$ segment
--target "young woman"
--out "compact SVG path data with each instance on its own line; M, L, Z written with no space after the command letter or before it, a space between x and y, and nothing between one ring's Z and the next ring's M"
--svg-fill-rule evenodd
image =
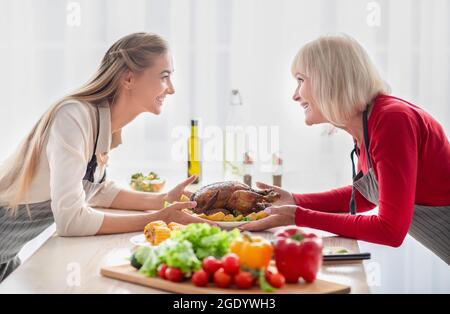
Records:
M121 129L140 114L146 112L159 115L165 97L174 93L171 77L173 70L171 58L166 41L157 35L149 33L135 33L120 39L107 51L94 77L84 86L57 102L43 115L17 150L0 168L0 282L20 264L17 254L24 244L35 237L55 221L57 232L60 236L84 236L141 231L148 222L155 220L173 221L181 223L205 222L185 213L180 209L195 207L195 202L183 202L162 209L165 201L171 202L179 200L183 193L190 194L184 189L196 179L192 176L165 194L150 194L119 189L112 181L106 181L106 164L109 151L121 143ZM95 206L118 209L150 210L154 211L131 215L107 214L91 209Z
M383 82L364 49L354 40L347 36L326 36L307 44L299 51L292 65L292 72L298 83L293 98L304 109L306 125L329 123L348 132L354 139L355 147L351 155L353 166L353 185L321 193L305 194L295 194L274 187L282 196L280 201L266 211L273 214L263 220L247 223L241 229L258 230L284 225L293 224L325 230L343 236L396 247L400 246L408 232L446 262L450 264L450 143L441 125L421 108L404 100L388 95L388 86ZM379 208L378 215L360 215L356 214L373 209L377 204ZM358 173L356 174L353 158L355 152L358 156ZM260 183L261 188L270 187Z

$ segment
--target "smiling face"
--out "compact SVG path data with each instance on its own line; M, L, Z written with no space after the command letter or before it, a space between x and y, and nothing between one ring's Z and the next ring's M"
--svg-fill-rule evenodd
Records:
M293 96L293 101L299 102L300 106L304 109L305 117L305 123L308 125L323 123L327 122L322 113L318 105L314 101L312 95L311 80L303 74L296 72L295 77L298 84Z
M125 80L127 88L129 91L131 105L139 112L150 112L156 115L160 115L165 96L174 94L175 91L171 80L171 76L173 72L172 58L169 52L161 55L154 57L152 66L137 74L130 73L126 74Z

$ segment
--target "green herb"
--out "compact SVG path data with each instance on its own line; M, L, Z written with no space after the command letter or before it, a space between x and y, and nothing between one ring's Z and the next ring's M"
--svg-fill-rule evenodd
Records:
M141 173L136 173L132 175L131 178L133 180L141 179L145 176Z
M261 268L259 274L259 283L261 290L262 290L266 292L274 292L276 289L268 283L265 277L265 272L266 272L265 268Z
M154 173L155 172L150 172L147 177L148 180L155 180L160 179L158 174Z

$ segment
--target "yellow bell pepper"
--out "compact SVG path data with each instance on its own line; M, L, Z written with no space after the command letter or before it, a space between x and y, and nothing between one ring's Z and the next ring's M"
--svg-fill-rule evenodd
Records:
M268 265L273 255L273 247L269 241L259 236L252 236L245 232L243 235L232 242L230 246L230 251L238 255L240 259L242 265L250 268L257 269L266 268Z

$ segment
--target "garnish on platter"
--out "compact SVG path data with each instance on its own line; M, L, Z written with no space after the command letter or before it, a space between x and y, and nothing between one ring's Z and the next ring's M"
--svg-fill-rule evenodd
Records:
M272 203L279 199L280 195L272 189L260 190L253 189L245 184L234 181L227 181L225 182L218 182L203 187L191 195L190 200L198 202L196 208L192 209L185 209L186 212L198 217L214 221L220 226L226 228L231 228L236 227L247 222L264 218L269 215L263 210L272 205Z

